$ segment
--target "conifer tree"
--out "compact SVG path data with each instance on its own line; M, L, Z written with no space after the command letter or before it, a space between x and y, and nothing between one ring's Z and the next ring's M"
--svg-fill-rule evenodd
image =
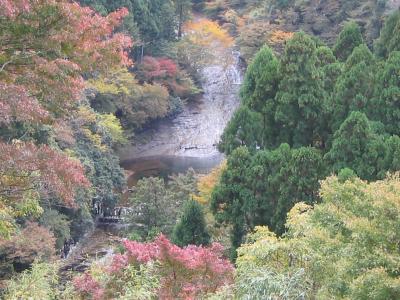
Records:
M377 75L375 95L370 115L374 115L376 116L372 119L381 121L385 126L385 131L391 134L400 135L400 130L399 126L400 118L400 110L399 106L400 96L400 51L394 51L389 56L382 69L380 69Z
M201 204L194 200L191 200L186 203L184 207L183 214L178 222L175 227L173 233L173 241L177 246L183 247L189 245L208 245L210 242L210 236L207 230L206 226L206 222L204 217L204 213Z
M331 126L333 131L337 130L345 119L347 118L351 111L356 111L367 112L373 96L375 84L375 79L376 65L374 56L365 44L361 44L360 46L356 47L345 63L343 72L337 80L334 93L333 105L331 106L333 122Z
M276 105L275 120L280 128L278 131L279 135L278 140L283 143L287 143L294 147L311 145L322 144L326 134L322 129L325 125L325 116L327 112L326 94L323 88L322 77L322 73L318 66L318 59L316 55L316 45L312 38L304 33L295 33L292 39L287 42L280 66L280 73L283 77L279 85L279 90L276 96Z
M335 55L339 61L346 61L353 51L353 49L363 43L363 39L360 28L358 24L353 22L346 23L337 40L334 46L333 51Z
M384 26L381 31L380 37L377 41L375 45L375 50L378 56L387 58L392 51L400 51L400 9L390 16L385 22Z
M381 161L385 155L385 146L381 136L375 134L368 119L364 113L353 111L340 127L335 133L331 149L325 156L328 162L332 164L333 171L338 172L345 168L350 168L362 179L372 180L376 179L379 171L379 167L382 163Z

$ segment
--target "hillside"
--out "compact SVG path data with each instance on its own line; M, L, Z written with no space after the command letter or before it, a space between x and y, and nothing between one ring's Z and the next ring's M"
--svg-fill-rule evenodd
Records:
M290 32L303 31L318 38L331 46L347 21L354 21L361 27L363 35L368 45L372 46L373 42L379 35L385 16L400 7L400 1L395 0L295 0L281 1L277 0L255 1L227 1L210 1L206 3L205 9L211 16L216 18L229 30L238 37L238 43L245 58L250 58L263 44L271 39L271 33L275 31ZM283 50L279 44L276 49ZM277 46L271 42L271 46Z

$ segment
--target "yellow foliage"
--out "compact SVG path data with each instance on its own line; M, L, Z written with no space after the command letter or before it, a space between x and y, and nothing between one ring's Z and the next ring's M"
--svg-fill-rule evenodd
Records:
M119 120L116 116L110 113L111 114L100 114L98 115L99 121L99 125L108 131L114 143L124 144L128 142L124 134L124 132Z
M201 20L186 23L184 28L185 36L187 36L192 43L203 46L208 46L212 44L219 43L225 47L229 47L233 45L233 40L231 36L215 22L207 19L199 19Z
M102 139L100 135L96 133L93 133L90 129L86 128L84 128L83 127L82 132L98 149L102 151L106 151L107 149L107 147L106 146L102 144Z
M197 184L197 188L199 192L199 194L197 195L193 195L193 199L197 201L202 204L207 204L209 201L211 197L212 192L215 186L218 182L222 173L226 168L226 160L224 160L220 165L215 168L208 174L200 178Z
M356 178L342 182L336 176L329 177L322 182L320 192L322 201L312 207L303 203L296 204L288 215L287 225L288 231L279 239L265 227L256 227L254 233L248 234L247 243L238 248L237 275L241 280L248 278L249 273L267 270L273 272L271 279L275 280L302 270L304 287L303 292L309 293L306 298L314 299L374 299L372 292L383 296L378 299L395 299L387 295L397 295L400 288L400 279L397 272L399 268L399 253L398 249L400 204L400 174L394 174L383 180L369 183Z
M85 124L95 123L97 119L96 114L89 106L80 106L77 113L77 117L85 122Z
M106 74L107 75L102 75L94 79L89 80L89 86L95 89L98 93L105 94L111 94L113 95L124 94L128 95L133 90L137 87L138 83L133 74L126 69L115 69Z

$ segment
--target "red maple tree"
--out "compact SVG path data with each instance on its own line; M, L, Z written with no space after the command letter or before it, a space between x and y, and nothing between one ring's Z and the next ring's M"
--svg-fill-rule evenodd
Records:
M112 263L108 270L113 280L117 280L123 274L123 270L129 265L137 266L151 262L157 262L156 272L161 276L160 287L158 291L159 299L196 299L209 293L214 292L221 287L232 282L234 268L230 262L223 258L223 247L219 244L215 243L208 247L190 245L184 248L181 248L171 243L164 235L160 235L154 242L143 243L127 240L124 241L125 253L114 256ZM76 289L82 294L88 294L92 296L96 299L106 299L107 292L99 282L95 282L87 273L74 281ZM110 287L115 286L112 284L104 285Z
M30 123L34 125L46 124L63 124L62 119L70 114L82 98L85 84L82 74L89 76L94 72L107 72L110 68L131 65L128 53L133 41L123 33L115 33L115 29L129 12L124 8L105 16L101 16L88 7L81 7L78 3L65 0L0 0L0 84L0 127L12 128L17 123ZM81 187L87 187L89 183L85 176L85 171L80 162L57 149L44 145L37 146L32 142L24 142L17 139L4 141L0 140L0 199L4 202L1 208L10 211L26 198L30 189L41 195L51 194L59 197L69 206L73 206L75 190Z

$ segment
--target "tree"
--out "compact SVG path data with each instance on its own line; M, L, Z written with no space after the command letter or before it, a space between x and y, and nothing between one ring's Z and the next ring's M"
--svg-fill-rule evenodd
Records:
M32 270L27 270L7 282L7 287L5 293L5 299L14 300L28 298L34 300L47 300L54 299L58 294L56 285L58 284L57 265L53 264L36 262L32 266Z
M210 236L206 228L206 224L204 216L203 208L198 202L194 200L190 200L185 204L181 218L175 226L173 232L173 241L177 246L183 247L189 245L200 245L207 246L210 242Z
M130 198L130 202L136 211L131 217L134 221L143 225L143 235L147 236L152 229L157 228L164 232L175 220L169 219L171 212L171 203L169 203L165 186L164 180L160 178L150 177L139 180Z
M140 85L133 74L126 69L116 69L108 73L107 76L100 76L94 80L90 80L90 84L95 90L96 95L91 102L91 106L97 110L104 113L114 113L121 121L122 125L126 128L134 129L139 128L148 121L166 116L169 112L170 106L170 96L167 89L159 83Z
M221 164L214 168L210 173L200 177L197 182L197 187L198 193L195 195L193 195L193 199L200 203L204 205L209 204L210 198L211 200L211 195L214 188L218 183L222 174L222 173L226 168L226 160L225 160L221 162Z
M246 146L250 149L255 149L261 145L263 141L263 116L261 113L251 110L247 106L241 105L235 112L233 116L226 126L222 135L221 140L218 145L219 150L228 154L232 153L235 149L241 146Z
M400 24L400 11L396 11L389 16L385 21L385 23L381 31L380 36L375 45L375 51L378 56L386 58L388 57L392 51L400 51L399 45L400 43L400 36L399 32Z
M235 258L235 250L243 241L244 235L258 225L267 225L278 234L283 234L285 230L284 226L286 214L296 202L303 201L312 204L318 201L318 194L319 180L325 177L326 171L320 152L314 148L304 147L297 149L292 149L286 144L282 144L278 149L259 151L253 156L246 147L238 147L228 158L227 167L222 174L220 181L214 190L211 200L211 209L219 223L232 224L231 239L232 247L231 257Z
M88 187L89 183L84 174L83 166L77 161L70 158L66 155L47 146L43 145L38 147L31 143L15 142L11 144L4 143L0 141L0 151L2 154L2 159L0 162L0 195L2 220L0 222L0 232L2 237L10 237L16 228L15 219L20 217L35 216L39 216L43 211L38 200L42 197L50 199L54 196L62 200L65 205L70 207L74 206L74 198L76 190L80 187Z
M266 46L264 46L256 55L247 69L244 81L240 93L243 105L246 105L253 110L263 115L262 129L262 140L260 141L260 146L262 147L275 145L274 137L275 135L275 130L279 130L277 124L275 124L273 112L276 110L276 104L274 100L277 92L280 79L280 75L278 73L278 68L279 62L275 57L271 49Z
M182 38L182 31L183 23L187 20L191 10L192 6L192 1L190 0L173 0L174 2L177 18L178 16L178 38Z
M56 125L65 124L67 117L81 103L84 86L83 73L88 77L95 71L101 73L120 65L127 66L132 65L126 52L132 43L130 38L120 33L114 33L114 29L120 24L128 12L123 8L105 17L100 16L89 9L67 1L5 1L0 1L0 71L0 108L0 129L8 134L1 136L0 147L3 155L0 164L0 195L2 220L0 225L2 237L9 237L16 227L15 219L24 220L30 217L38 217L43 210L39 200L49 204L70 208L76 207L75 200L82 189L88 188L90 184L85 175L85 170L80 162L65 147L61 152L60 145L51 135L57 129ZM67 127L64 131L64 143L74 143ZM62 131L58 126L58 134Z
M397 125L400 120L399 102L400 88L400 79L398 75L398 71L400 68L400 51L395 51L390 54L383 67L378 71L377 75L375 93L370 110L370 115L373 116L373 120L381 121L385 126L385 131L390 134L400 135L400 131Z
M3 269L7 265L13 265L15 271L21 271L27 269L35 260L42 261L47 261L52 260L55 256L55 244L56 240L53 234L48 229L33 222L28 222L25 227L18 233L12 236L12 238L8 240L4 239L0 240L0 251L1 255L4 259L5 264L2 265Z
M312 207L301 203L297 204L288 215L287 226L288 232L284 238L278 238L266 228L257 228L254 234L249 235L248 243L240 247L237 263L238 280L236 284L239 294L247 291L256 299L281 295L300 295L305 298L336 299L344 298L353 299L396 299L400 289L399 274L395 272L398 253L396 244L398 231L389 229L398 226L399 203L398 198L400 183L398 175L393 175L384 180L370 183L353 178L343 182L334 177L329 177L323 182L320 191L323 202ZM254 274L253 281L248 280L248 274ZM278 282L278 285L271 286L271 282ZM257 281L257 285L250 284ZM268 270L268 276L264 270Z
M316 43L304 33L300 32L295 34L287 43L281 61L279 71L282 76L277 94L275 99L276 103L275 120L280 129L278 133L278 141L288 143L293 146L318 145L323 145L327 134L324 129L324 119L327 112L326 94L323 89L321 78L323 73L317 68Z
M346 119L340 127L335 133L330 151L324 156L332 166L333 171L338 172L342 169L349 168L353 170L360 178L370 180L376 179L379 172L380 161L385 157L385 146L381 136L375 134L366 115L360 112L351 112L350 116Z
M354 49L356 47L363 43L363 39L359 25L355 21L349 22L345 24L337 39L335 44L333 48L333 52L338 60L344 62L350 56Z
M218 244L213 244L209 247L193 246L193 245L183 248L173 245L165 236L161 235L153 242L141 243L128 240L124 241L125 253L120 255L115 255L111 264L108 268L111 281L103 285L102 282L97 280L87 273L74 281L78 291L81 291L81 295L90 296L95 296L100 294L105 299L114 299L115 293L112 293L116 283L125 278L126 270L133 272L147 266L153 267L148 274L153 276L157 274L160 276L160 286L155 290L159 299L196 299L204 297L209 293L216 292L219 288L232 281L233 271L233 267L228 261L223 258L222 253L223 248ZM117 294L122 294L120 290Z
M333 130L337 130L342 122L343 122L352 111L360 111L366 113L371 105L371 100L374 95L376 66L375 59L373 55L365 44L356 47L345 63L342 74L337 79L333 97L332 114L333 123L331 126ZM371 112L371 118L377 112Z
M71 236L70 231L70 222L66 216L52 209L46 209L39 219L39 224L51 231L56 239L56 243L55 245L57 249L61 249L65 241L70 239Z
M218 62L218 64L223 65L231 62L227 62L221 61L221 57L232 57L225 52L233 44L233 40L226 30L225 30L215 22L205 19L200 19L195 22L186 22L184 29L185 34L176 46L177 50L178 60L183 67L192 75L198 75L198 73L203 66Z

